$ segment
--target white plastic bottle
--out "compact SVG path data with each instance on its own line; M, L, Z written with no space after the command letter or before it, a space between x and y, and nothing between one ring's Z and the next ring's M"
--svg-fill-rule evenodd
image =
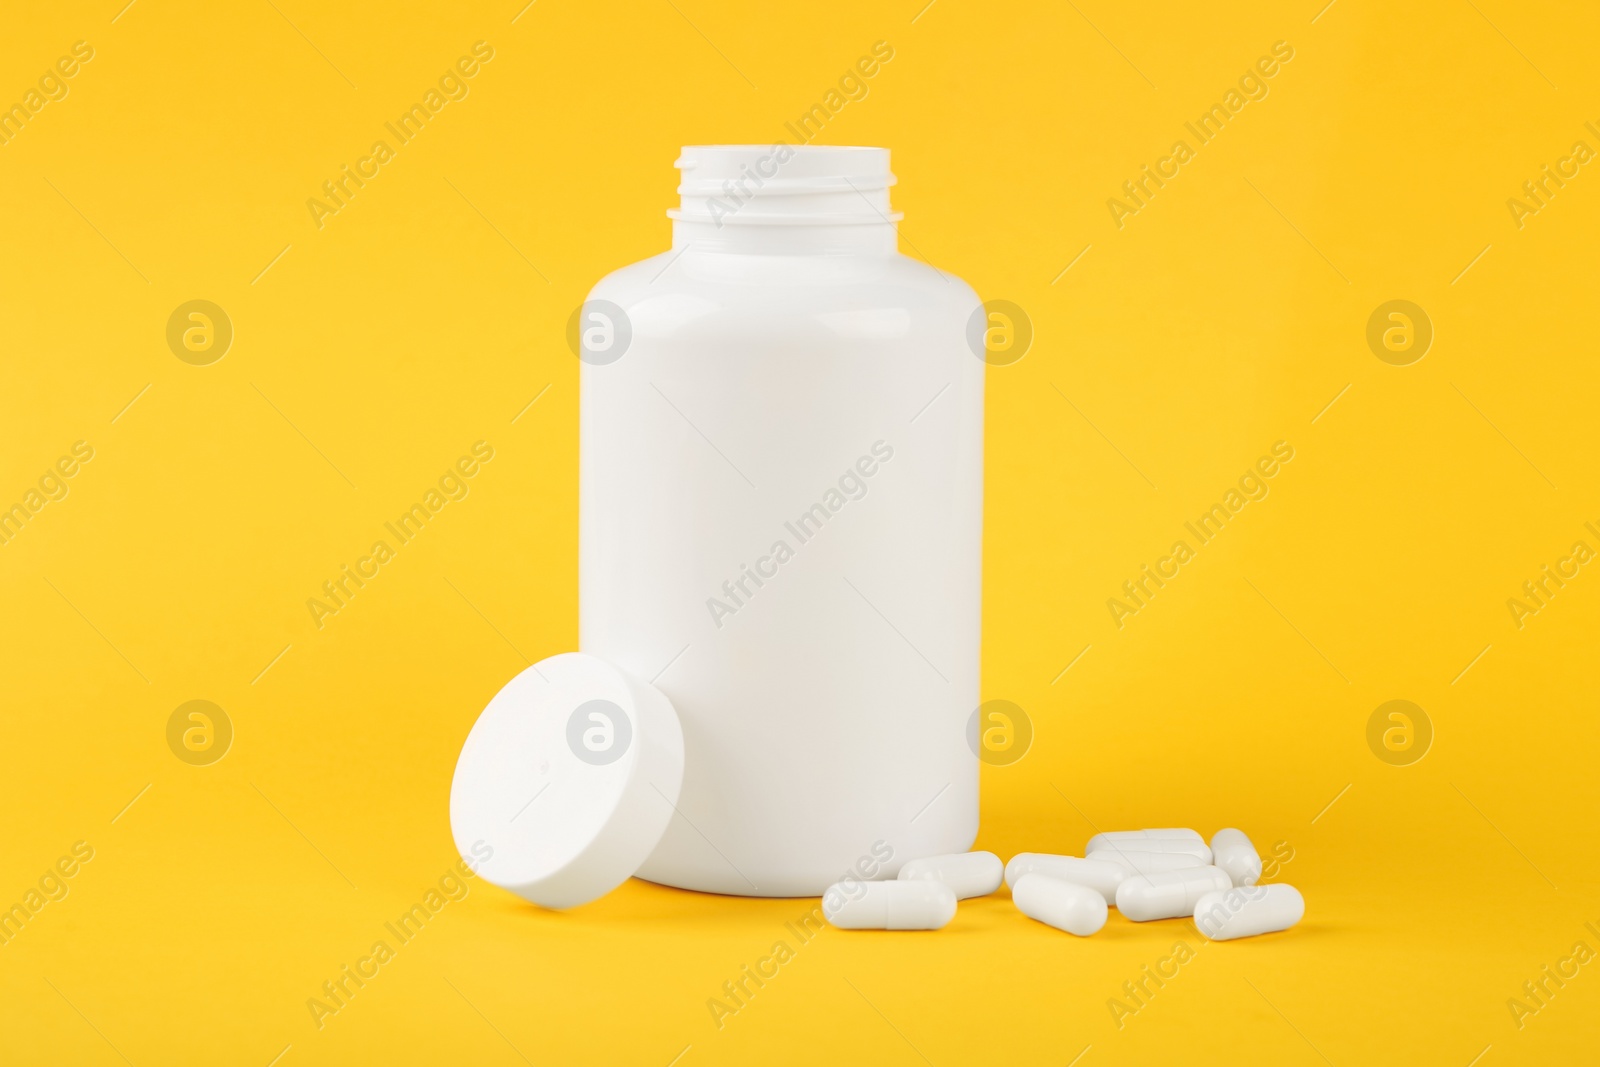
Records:
M983 370L967 338L980 301L963 281L898 253L887 150L875 148L711 146L685 148L671 250L604 277L568 331L581 342L580 647L664 691L681 717L685 750L683 789L665 836L638 874L652 881L697 890L760 896L816 895L842 878L891 877L907 859L967 851L978 830L978 760L966 737L979 698Z

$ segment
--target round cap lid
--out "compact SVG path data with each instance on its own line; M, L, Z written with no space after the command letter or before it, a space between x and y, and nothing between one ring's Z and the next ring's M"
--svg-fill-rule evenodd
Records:
M659 690L594 657L576 652L545 659L518 674L492 699L471 730L457 763L450 799L451 826L457 848L486 880L551 909L572 907L600 897L622 883L642 865L664 833L681 791L684 755L681 727L671 703Z

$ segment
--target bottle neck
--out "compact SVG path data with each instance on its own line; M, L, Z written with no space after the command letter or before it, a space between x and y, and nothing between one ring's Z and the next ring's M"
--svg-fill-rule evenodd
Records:
M673 220L673 251L691 248L697 252L766 255L891 255L897 252L897 227L891 222L856 224L796 224L778 225L726 223L720 227L709 221L680 218Z
M895 223L900 216L891 209L889 191L894 182L886 149L778 144L770 146L687 146L677 164L682 172L679 207L667 212L674 221L673 248L741 254L893 254L897 249Z

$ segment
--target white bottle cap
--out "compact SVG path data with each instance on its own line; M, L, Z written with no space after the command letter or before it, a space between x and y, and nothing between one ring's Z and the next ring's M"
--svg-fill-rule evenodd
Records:
M659 690L594 657L569 652L541 661L518 674L492 699L468 735L456 767L450 802L451 827L457 848L482 878L549 908L566 908L592 901L620 885L641 866L660 840L675 810L682 782L684 754L681 726L669 700Z

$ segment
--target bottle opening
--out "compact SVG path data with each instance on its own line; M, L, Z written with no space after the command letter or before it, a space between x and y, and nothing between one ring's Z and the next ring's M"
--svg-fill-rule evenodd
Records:
M873 147L794 145L791 144L686 146L676 164L682 173L679 208L667 211L670 218L680 222L709 223L720 229L727 225L827 225L888 224L900 220L902 214L891 211L889 189L896 180L889 168L889 149Z

